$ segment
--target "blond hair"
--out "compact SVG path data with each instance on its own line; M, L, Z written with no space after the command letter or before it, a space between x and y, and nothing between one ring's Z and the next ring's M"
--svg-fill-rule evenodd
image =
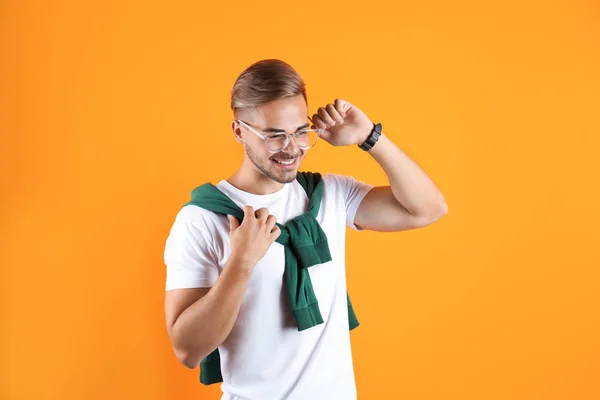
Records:
M302 95L306 101L306 96L305 83L301 77L293 67L283 61L276 59L267 59L256 62L244 70L238 77L233 86L231 93L231 107L236 117L241 113L255 108L275 100Z

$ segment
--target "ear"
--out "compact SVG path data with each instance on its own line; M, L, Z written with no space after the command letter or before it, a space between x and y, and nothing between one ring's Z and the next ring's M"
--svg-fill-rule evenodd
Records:
M243 135L241 127L241 124L235 120L233 120L231 124L232 134L233 132L234 137L238 143L242 144L244 143L243 139Z

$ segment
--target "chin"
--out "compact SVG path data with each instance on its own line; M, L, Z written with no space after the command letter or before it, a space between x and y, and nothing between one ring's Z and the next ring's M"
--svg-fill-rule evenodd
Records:
M297 168L293 169L292 169L284 171L270 170L268 176L279 183L285 184L286 183L290 183L294 181L298 172Z
M270 166L269 170L271 178L280 183L289 183L294 181L298 172L302 158L298 157L292 165L283 165L279 164L272 160L269 160Z
M296 178L297 174L297 169L296 171L284 174L285 175L280 176L280 178L279 182L281 183L285 183L285 184L293 182Z

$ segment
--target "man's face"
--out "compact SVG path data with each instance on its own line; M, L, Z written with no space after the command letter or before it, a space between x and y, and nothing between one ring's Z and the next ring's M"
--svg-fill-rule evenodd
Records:
M294 181L305 152L296 145L295 141L291 137L286 148L276 153L272 153L268 151L264 141L259 136L240 124L243 135L245 150L249 159L263 174L280 183L288 183ZM260 107L240 119L247 123L260 133L267 136L282 133L294 133L300 128L306 128L308 124L306 103L303 96L299 96L277 100Z

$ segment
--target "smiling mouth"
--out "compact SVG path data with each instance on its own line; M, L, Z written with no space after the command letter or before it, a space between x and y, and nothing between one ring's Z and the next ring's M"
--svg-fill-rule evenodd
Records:
M273 161L282 165L290 165L294 163L296 159L292 159L282 160L273 159Z
M293 158L295 159L281 159L283 160L271 159L271 160L275 166L279 169L287 170L291 170L295 168L298 164L298 158Z

